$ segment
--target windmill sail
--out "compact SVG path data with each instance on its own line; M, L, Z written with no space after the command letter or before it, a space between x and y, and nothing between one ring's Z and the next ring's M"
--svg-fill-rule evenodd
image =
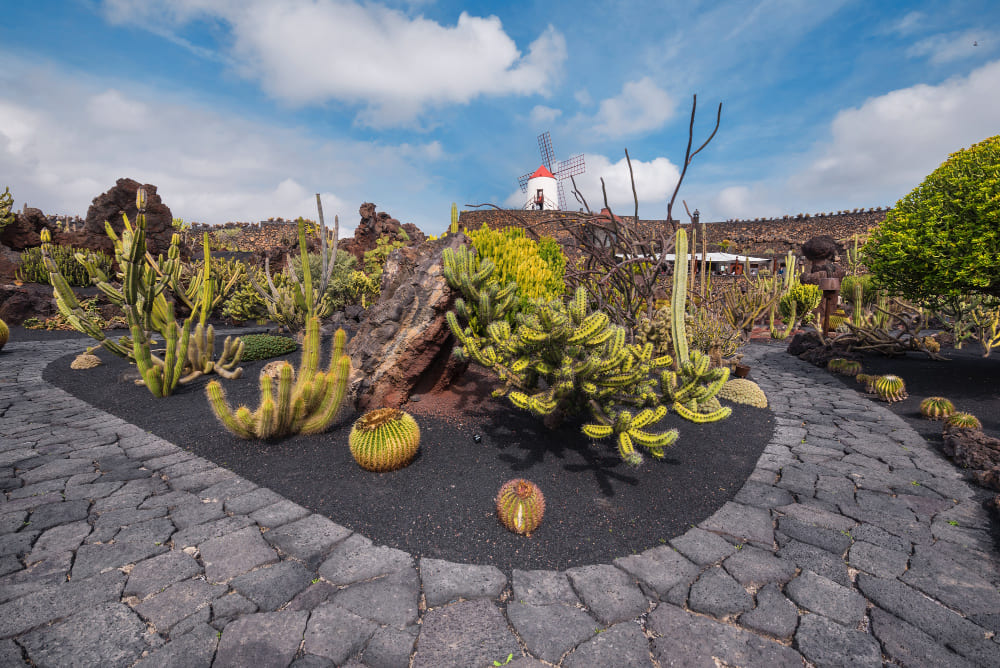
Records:
M563 180L585 172L584 154L580 154L560 162L555 161L550 134L547 130L537 138L543 164L553 175L557 179L559 206L560 210L566 210L566 199L563 184ZM518 178L518 183L522 192L527 192L527 183L533 174L529 173Z

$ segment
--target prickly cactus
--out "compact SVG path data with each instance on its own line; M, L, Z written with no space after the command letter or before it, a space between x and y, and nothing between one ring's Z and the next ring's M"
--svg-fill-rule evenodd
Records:
M826 368L831 372L850 377L855 377L862 371L862 366L860 362L843 358L834 358L829 361Z
M874 394L875 390L874 383L878 376L868 374L858 373L855 377L856 381L865 385L865 391L869 394Z
M957 412L946 418L945 423L945 428L962 429L974 430L978 431L982 429L982 424L975 416L970 413L964 412Z
M924 399L920 404L920 411L923 416L928 419L935 420L947 418L955 413L955 408L952 402L946 398L934 396Z
M349 436L349 443L352 456L363 469L376 472L393 471L407 466L417 454L420 438L419 428L412 416L400 410L391 408L384 408L368 412L356 421Z
M514 479L505 483L501 488L497 496L497 510L499 518L502 524L511 531L529 536L541 523L545 507L544 498L541 491L536 484L524 479Z
M91 369L103 363L99 357L90 353L81 353L70 363L70 368L74 370L78 370Z
M890 403L906 399L908 395L905 388L905 383L899 376L889 374L876 377L873 383L874 389L879 398Z
M7 343L9 336L9 329L5 322L0 318L0 350Z
M760 408L767 408L767 400L766 396L759 386L754 382L746 379L734 378L726 382L719 391L717 396L723 399L736 403L744 404Z

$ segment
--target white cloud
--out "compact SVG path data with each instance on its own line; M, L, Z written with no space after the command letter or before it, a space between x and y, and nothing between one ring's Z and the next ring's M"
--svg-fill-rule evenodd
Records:
M674 115L675 101L648 77L644 77L636 81L625 83L619 96L602 100L595 118L596 124L593 129L598 133L608 137L619 137L644 133L659 129Z
M578 89L574 94L574 99L582 106L589 106L593 103L593 99L587 89Z
M906 54L911 57L927 57L931 63L936 64L948 63L968 58L981 57L994 50L1000 36L993 32L982 30L969 30L962 32L956 32L934 35L918 42L906 50Z
M230 221L255 221L272 217L316 217L315 192L323 193L324 211L331 224L336 213L344 223L340 233L351 234L359 202L374 201L383 209L423 195L430 182L428 165L445 157L439 142L384 145L374 142L326 141L300 131L271 126L180 101L176 93L162 94L135 85L126 92L73 74L56 72L0 52L0 87L10 92L0 104L0 183L10 186L18 208L24 203L42 208L46 213L84 215L93 198L110 188L118 178L126 177L153 184L174 215L187 220L215 224ZM51 90L59 90L62 98L75 100L75 105L51 104Z
M530 110L529 119L533 126L537 127L547 125L553 122L562 114L561 110L542 105L537 105Z
M926 16L923 12L917 11L911 11L890 25L888 31L894 33L904 36L911 34L920 29L920 26L925 22Z
M244 77L257 81L269 95L292 105L319 104L331 100L363 106L357 120L378 127L412 124L429 109L465 103L484 95L546 95L560 72L567 55L565 38L550 25L521 53L496 16L475 17L463 12L452 27L418 16L412 17L399 10L372 3L359 4L345 0L299 0L276 3L265 0L226 1L184 0L180 3L140 0L106 0L106 15L110 20L144 25L165 21L181 24L203 17L222 20L231 27L232 57Z
M876 197L879 204L888 197L899 198L918 184L953 152L998 132L996 109L1000 107L1000 61L995 61L972 72L966 77L956 77L934 86L923 84L890 92L867 101L861 107L839 111L831 125L831 139L819 147L819 154L803 172L789 180L790 187L841 198L846 204Z
M604 179L609 204L617 214L630 215L634 209L634 203L627 161L624 157L614 164L604 155L587 153L586 158L586 172L574 178L576 185L592 210L598 211L605 206L600 179ZM631 159L640 209L640 216L644 218L665 218L667 203L679 177L679 169L666 158L658 157L648 161ZM525 203L527 196L518 190L510 195L505 202L506 206L519 208ZM563 182L567 201L567 208L574 210L580 207L572 193L572 183L567 179Z

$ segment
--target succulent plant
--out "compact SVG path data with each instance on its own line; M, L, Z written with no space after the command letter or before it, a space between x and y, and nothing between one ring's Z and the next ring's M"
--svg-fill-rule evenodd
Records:
M982 430L982 425L978 418L970 413L964 412L957 412L946 418L945 423L945 428L951 427L957 429Z
M76 370L90 369L100 365L102 362L98 356L85 352L77 356L70 364L70 368Z
M865 391L870 394L874 394L875 390L874 383L877 377L869 374L858 373L855 377L856 381L865 385Z
M295 351L298 346L295 340L289 337L263 334L242 335L243 347L242 361L249 361L263 360L282 355Z
M528 536L540 525L544 514L545 504L543 494L536 484L527 480L518 478L509 481L503 484L498 493L496 502L498 515L501 522L510 531Z
M397 470L408 465L416 455L419 447L420 435L419 427L413 417L404 411L392 408L383 408L368 412L355 422L349 436L349 444L352 455L358 464L365 470L377 472L384 472Z
M923 416L928 419L935 420L947 418L955 413L955 407L951 401L943 397L934 396L924 399L920 404L920 411Z
M851 377L855 377L861 372L862 366L860 362L843 358L834 358L829 361L827 365L827 369L832 372L837 374Z
M767 400L766 396L759 386L755 382L745 379L735 378L727 381L718 392L718 397L729 401L735 403L745 404L759 408L767 408Z
M266 364L260 371L259 377L267 377L274 381L280 380L281 369L289 362L282 360L275 360ZM295 376L295 370L293 366L292 371L292 379L294 382Z
M908 396L905 387L905 383L898 375L887 374L875 378L872 384L877 395L882 400L890 403L903 400Z
M7 343L9 336L9 329L6 323L0 318L0 350Z

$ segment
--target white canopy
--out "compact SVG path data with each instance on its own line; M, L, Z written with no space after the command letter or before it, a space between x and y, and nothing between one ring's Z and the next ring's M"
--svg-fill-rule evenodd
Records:
M758 263L771 262L771 258L758 258L721 252L710 252L705 255L706 262L713 263L731 263L736 262L743 263L747 261L751 263ZM666 254L665 258L672 263L675 259L675 254ZM694 253L696 261L701 261L702 253Z

